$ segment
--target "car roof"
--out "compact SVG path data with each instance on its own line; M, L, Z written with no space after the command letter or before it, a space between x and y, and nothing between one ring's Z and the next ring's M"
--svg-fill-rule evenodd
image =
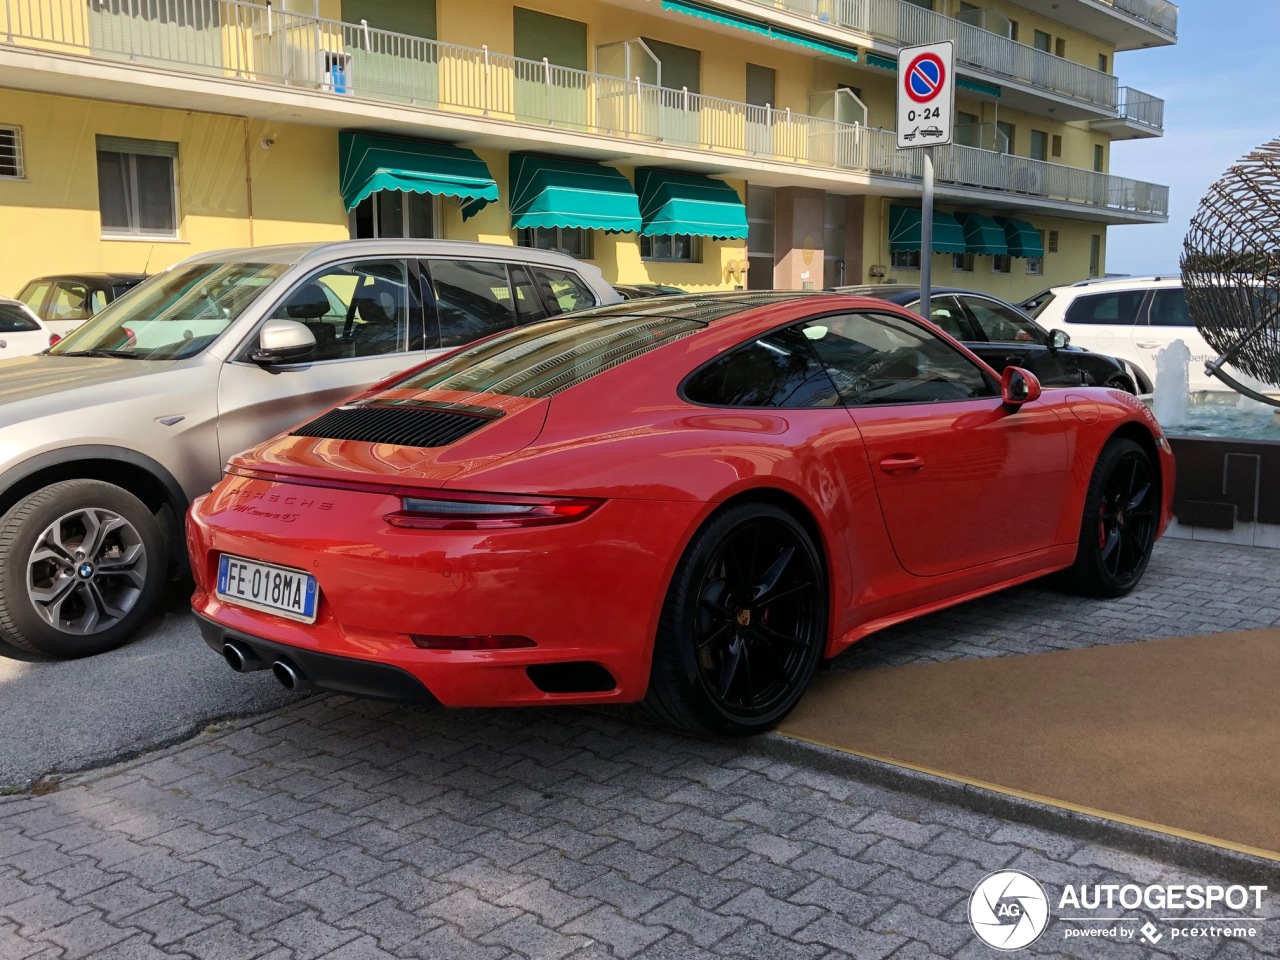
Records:
M64 281L77 282L89 285L107 285L116 284L121 282L145 280L149 275L142 273L118 272L84 272L82 273L65 273L42 276L33 279L30 283L41 282L57 282Z
M1068 296L1110 290L1147 289L1156 286L1182 286L1181 274L1175 272L1170 274L1152 275L1137 277L1095 278L1050 288L1051 292L1056 296Z
M216 250L191 258L187 263L240 261L257 263L290 265L308 263L324 263L349 257L370 256L453 256L466 258L489 257L495 259L562 266L569 262L580 263L567 255L530 247L465 241L406 239L363 239L326 242L300 243ZM578 265L591 268L590 263Z
M919 284L881 284L877 285L847 285L830 289L834 293L872 297L900 304L904 304L918 298L921 289ZM998 300L999 298L987 293L970 289L947 286L931 286L931 296L941 294L961 294L985 297Z
M654 317L679 317L712 325L768 308L800 301L812 301L819 307L866 309L882 306L871 298L826 291L728 291L724 292L690 293L626 301L574 312L573 316L579 318L615 316Z

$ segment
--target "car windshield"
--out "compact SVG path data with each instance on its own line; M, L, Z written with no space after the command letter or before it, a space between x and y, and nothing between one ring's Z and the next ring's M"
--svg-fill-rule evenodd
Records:
M127 297L117 300L49 350L50 354L66 356L106 356L145 360L176 360L196 355L219 337L289 265L235 262L195 264L156 276Z

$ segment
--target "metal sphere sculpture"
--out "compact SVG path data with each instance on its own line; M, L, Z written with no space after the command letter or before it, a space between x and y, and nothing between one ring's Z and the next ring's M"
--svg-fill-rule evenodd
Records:
M1280 139L1265 144L1235 163L1209 190L1200 203L1184 241L1181 268L1188 309L1192 320L1219 356L1207 369L1238 391L1266 402L1273 402L1219 368L1226 364L1266 384L1280 383Z

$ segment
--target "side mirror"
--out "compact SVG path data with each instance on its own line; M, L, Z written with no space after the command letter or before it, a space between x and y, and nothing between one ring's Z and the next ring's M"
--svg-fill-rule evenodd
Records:
M1008 406L1017 407L1023 404L1037 400L1041 395L1042 391L1039 380L1029 371L1019 367L1009 366L1003 372L1001 384L1001 394L1003 403Z
M1049 345L1052 350L1058 350L1067 347L1071 342L1070 337L1066 332L1057 328L1050 330L1049 341Z
M250 354L251 361L263 365L269 365L299 361L309 356L315 350L316 342L313 332L300 322L281 318L267 320L259 332L259 347Z

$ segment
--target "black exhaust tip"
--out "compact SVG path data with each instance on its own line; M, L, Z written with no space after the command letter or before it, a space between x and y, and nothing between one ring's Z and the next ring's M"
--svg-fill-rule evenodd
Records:
M223 658L230 667L237 672L249 672L257 670L266 669L269 665L255 654L253 650L235 641L228 641L223 644L221 651Z
M283 687L292 692L303 692L312 689L313 685L295 665L283 658L274 662L271 667L272 674Z

